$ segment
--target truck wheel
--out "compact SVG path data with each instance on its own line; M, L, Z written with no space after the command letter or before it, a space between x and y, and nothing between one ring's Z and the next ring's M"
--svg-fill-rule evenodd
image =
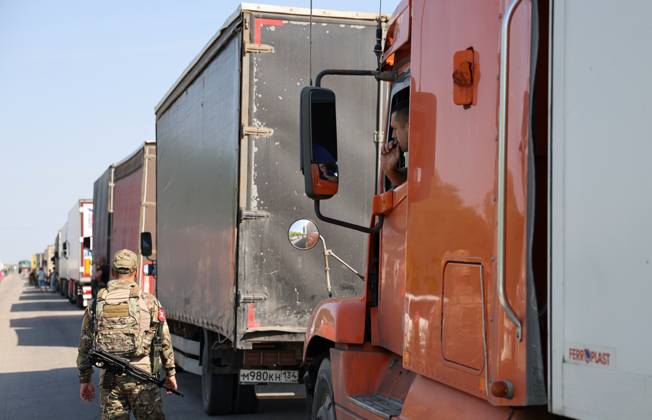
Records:
M316 420L336 420L333 389L332 384L332 375L330 361L328 358L324 358L321 363L316 378L311 415L311 419Z
M202 354L202 403L204 411L209 415L214 415L229 414L233 412L235 377L233 374L216 374L212 372L212 365L211 350L214 340L213 334L204 330L204 344Z
M256 413L258 408L258 400L255 391L254 385L237 385L237 393L235 403L235 413L247 414Z

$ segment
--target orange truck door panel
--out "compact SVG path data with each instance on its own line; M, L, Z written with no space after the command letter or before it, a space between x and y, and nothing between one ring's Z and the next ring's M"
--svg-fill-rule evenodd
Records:
M395 188L393 194L394 206L390 213L386 215L381 236L381 247L379 292L377 314L377 335L374 334L374 344L379 345L397 354L401 354L403 350L403 319L405 288L405 240L407 213L407 201L405 197L407 193L407 182Z
M505 216L505 289L507 301L522 324L523 338L518 339L516 328L499 302L497 282L497 227L498 121L501 20L508 1L490 0L412 0L413 11L421 16L412 20L410 122L410 163L408 176L405 322L403 358L405 367L428 378L488 400L495 405L545 404L542 381L543 370L538 346L525 345L533 335L539 343L537 317L529 324L537 304L531 305L531 288L528 282L528 204L529 102L530 98L532 5L528 0L521 1L511 19L509 44ZM456 104L452 94L451 65L457 52L468 48L474 51L474 77L477 83L472 106L464 108ZM514 386L512 398L497 398L489 391L493 382L505 381Z

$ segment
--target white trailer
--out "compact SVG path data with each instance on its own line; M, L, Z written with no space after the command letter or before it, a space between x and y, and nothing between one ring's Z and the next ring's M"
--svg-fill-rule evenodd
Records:
M549 320L551 332L549 374L550 409L554 413L581 419L652 419L652 365L649 361L651 306L648 299L652 293L652 197L650 193L652 144L650 130L649 99L652 95L652 57L648 54L652 31L648 16L652 13L652 3L645 1L574 0L553 2L552 13L551 89L550 242Z
M81 308L87 306L92 297L91 285L92 271L92 237L93 203L92 199L82 199L77 201L68 214L68 219L62 231L61 251L59 257L60 266L59 271L61 282L65 290L64 292L72 303L76 303Z

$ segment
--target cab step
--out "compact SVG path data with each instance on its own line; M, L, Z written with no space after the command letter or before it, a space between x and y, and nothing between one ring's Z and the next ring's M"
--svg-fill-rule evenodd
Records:
M393 417L399 416L402 410L403 402L399 400L380 394L376 394L374 395L368 395L354 396L350 397L351 401L358 406L376 415L386 419L390 419Z

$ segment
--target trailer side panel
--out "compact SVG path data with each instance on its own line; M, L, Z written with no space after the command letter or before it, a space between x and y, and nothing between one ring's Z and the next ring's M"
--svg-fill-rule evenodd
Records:
M649 50L652 28L646 17L652 13L652 3L644 1L627 2L627 6L617 2L578 0L553 3L551 71L551 199L550 252L551 258L549 304L551 338L550 371L551 408L554 413L575 418L605 419L622 418L649 418L652 411L652 366L649 361L651 306L648 299L652 292L652 249L649 244L652 233L652 200L649 193L652 176L649 113L649 98L652 93L649 77L652 72L652 57L642 52Z
M219 332L225 337L232 339L234 328L236 236L239 134L240 70L240 39L237 31L216 56L188 87L162 115L157 115L157 197L158 241L158 296L167 310L169 317Z
M141 149L128 160L115 168L113 195L113 217L111 231L111 255L121 249L130 249L138 254L139 248L140 218L142 181L143 175L143 150Z

